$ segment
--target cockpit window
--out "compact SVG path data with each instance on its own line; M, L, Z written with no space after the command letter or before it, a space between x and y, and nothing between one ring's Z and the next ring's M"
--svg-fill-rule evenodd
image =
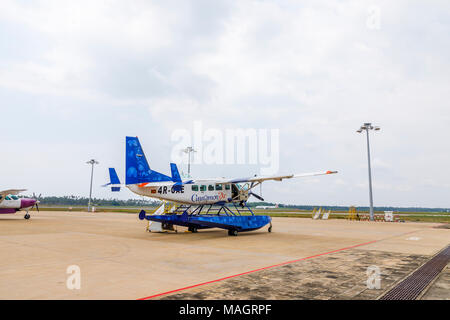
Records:
M16 197L18 196L12 195L10 196L12 200L17 200L20 198Z
M11 197L10 196L6 196L5 199L6 200L11 200Z

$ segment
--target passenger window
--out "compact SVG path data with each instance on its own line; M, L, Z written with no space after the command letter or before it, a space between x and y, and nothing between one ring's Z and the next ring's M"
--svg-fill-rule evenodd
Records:
M19 198L17 196L13 195L10 197L14 200L18 200Z
M191 189L193 190L191 191L198 191L198 185L192 185Z
M200 187L200 191L206 191L206 185L201 185Z
M11 200L11 199L8 195L7 197L6 195L5 200Z
M214 191L214 186L212 185L208 185L208 191Z
M220 190L218 191L222 190L222 184L216 184L215 190Z
M230 185L228 184L225 185L225 190L230 190Z

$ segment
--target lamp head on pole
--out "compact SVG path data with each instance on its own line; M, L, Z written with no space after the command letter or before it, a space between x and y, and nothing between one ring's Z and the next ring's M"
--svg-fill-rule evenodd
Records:
M99 162L94 159L90 159L92 160L85 162L88 164L94 165L95 164L99 164Z
M188 147L182 150L184 153L188 153L188 154L192 152L198 152L192 147Z
M373 126L372 123L365 123L355 132L359 133L363 133L361 132L366 131L372 130L379 131L380 129L380 127L378 126Z

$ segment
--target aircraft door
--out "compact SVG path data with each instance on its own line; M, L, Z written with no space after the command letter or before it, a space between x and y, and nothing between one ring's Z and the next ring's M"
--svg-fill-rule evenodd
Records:
M239 190L236 184L231 184L231 196L233 200L233 201L238 200L239 192Z
M248 199L248 185L241 186L241 185L236 184L232 184L232 197L233 201L247 201Z

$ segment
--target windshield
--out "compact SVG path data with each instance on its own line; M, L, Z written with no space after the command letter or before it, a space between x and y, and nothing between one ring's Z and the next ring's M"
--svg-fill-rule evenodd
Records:
M5 200L17 200L20 198L14 195L7 195L6 197L5 195ZM1 200L1 195L0 198Z

